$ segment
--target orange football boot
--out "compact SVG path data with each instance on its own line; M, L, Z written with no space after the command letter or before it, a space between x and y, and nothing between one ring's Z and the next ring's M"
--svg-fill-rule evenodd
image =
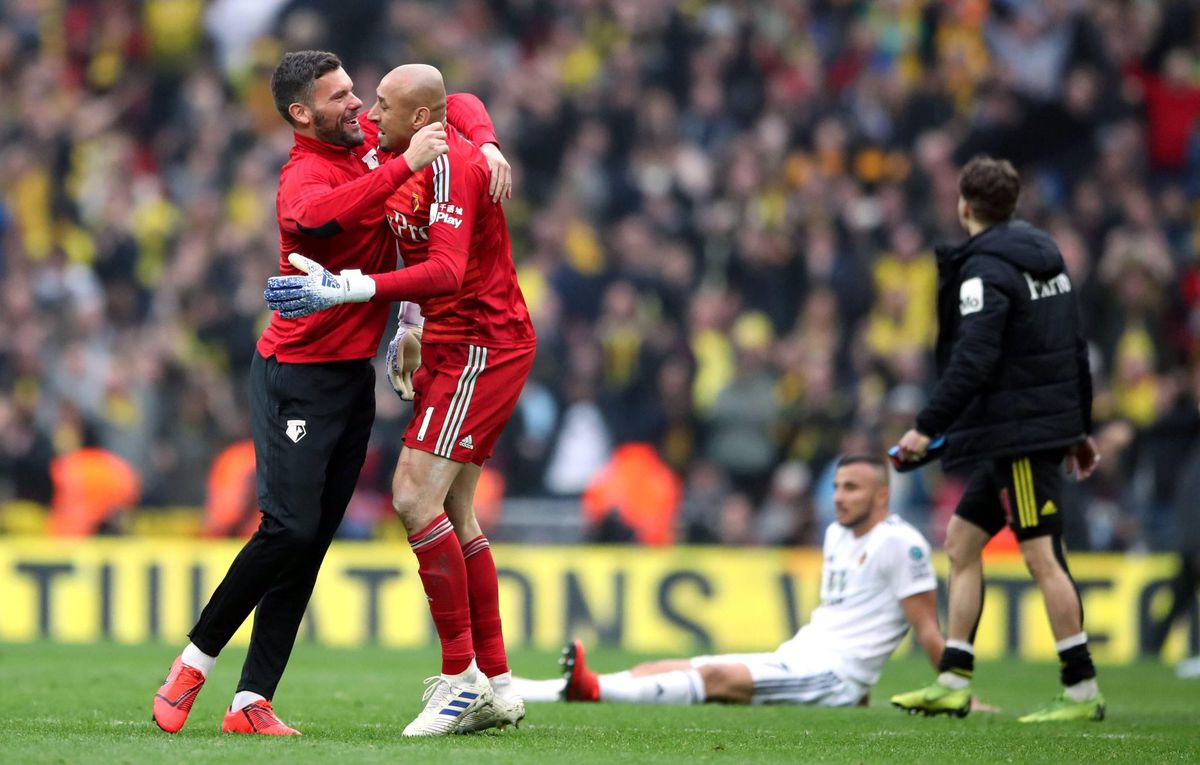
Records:
M176 657L164 682L153 699L153 721L163 730L169 733L175 733L183 727L195 699L205 683L205 677L199 670L183 663L181 657Z
M302 735L299 731L288 726L281 721L272 709L270 701L266 700L259 700L237 711L229 710L225 715L222 726L222 733L234 733L268 735Z

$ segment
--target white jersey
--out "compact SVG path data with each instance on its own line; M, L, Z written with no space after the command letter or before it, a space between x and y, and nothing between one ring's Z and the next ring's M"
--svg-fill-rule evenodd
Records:
M937 582L931 563L929 544L917 530L898 516L891 515L857 539L851 530L835 523L827 528L824 541L820 605L813 611L809 623L777 649L780 654L823 654L830 657L841 676L867 686L877 682L885 662L907 632L908 624L899 601L914 594L936 590Z

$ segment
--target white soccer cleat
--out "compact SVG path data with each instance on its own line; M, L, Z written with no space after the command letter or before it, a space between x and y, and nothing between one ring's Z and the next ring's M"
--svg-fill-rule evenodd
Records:
M490 704L481 706L463 716L455 733L464 734L476 732L492 728L503 730L510 724L517 728L525 715L525 704L521 696L511 692L505 696L494 692Z
M435 736L448 735L456 732L465 718L471 713L491 706L493 702L493 692L487 679L479 674L480 681L474 683L442 675L436 675L425 679L426 688L422 697L426 704L420 714L403 729L402 736Z

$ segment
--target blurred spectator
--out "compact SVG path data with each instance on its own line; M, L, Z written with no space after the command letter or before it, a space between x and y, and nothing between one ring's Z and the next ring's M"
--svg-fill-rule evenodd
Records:
M51 463L54 491L51 507L49 532L56 536L85 536L95 534L115 534L124 532L128 527L130 517L141 496L141 480L129 464L113 453L92 446L70 452L55 458Z
M601 542L634 541L655 545L671 544L675 539L677 516L681 491L680 481L661 460L653 447L647 444L630 443L620 447L614 452L612 458L591 480L582 498L585 522L593 529L592 539Z
M487 103L517 174L517 197L506 204L518 270L541 340L535 370L494 462L508 495L578 497L630 443L686 482L682 502L658 509L687 541L807 542L830 519L828 466L839 450L885 447L897 410L930 383L935 243L962 238L955 217L957 166L977 150L1004 154L1019 165L1026 190L1018 213L1053 232L1069 264L1093 348L1098 430L1113 442L1098 478L1077 488L1079 527L1067 530L1072 547L1149 548L1165 545L1166 483L1178 443L1168 429L1182 384L1200 363L1200 83L1195 35L1200 0L1134 4L1112 0L837 3L627 0L484 3L473 0L64 1L0 6L0 73L11 86L0 113L0 274L0 426L0 497L50 500L49 461L92 442L119 456L140 475L143 509L245 500L244 484L205 486L219 454L246 437L244 375L265 314L261 285L277 266L278 232L266 225L291 135L274 113L266 83L283 50L322 46L340 53L367 101L382 72L405 60L440 65L452 88L477 92ZM934 537L958 484L930 469L897 485L897 509ZM351 535L371 536L390 486L385 471L363 476ZM384 395L371 449L386 466L409 410Z
M257 528L260 520L257 496L253 442L247 439L232 444L217 455L208 474L205 511L204 535L214 537L231 537L248 538Z

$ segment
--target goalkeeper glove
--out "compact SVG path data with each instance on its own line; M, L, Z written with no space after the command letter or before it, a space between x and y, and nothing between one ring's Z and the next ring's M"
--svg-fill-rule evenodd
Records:
M411 401L415 395L412 379L414 373L421 365L421 338L423 331L424 320L419 307L415 302L401 302L398 314L399 322L396 334L389 344L385 364L390 383L402 400Z
M305 274L300 276L278 276L269 278L264 296L272 310L278 310L282 318L296 318L306 316L341 304L367 302L374 296L376 288L374 280L357 269L345 270L335 275L316 262L297 253L292 253L287 257L290 263Z

